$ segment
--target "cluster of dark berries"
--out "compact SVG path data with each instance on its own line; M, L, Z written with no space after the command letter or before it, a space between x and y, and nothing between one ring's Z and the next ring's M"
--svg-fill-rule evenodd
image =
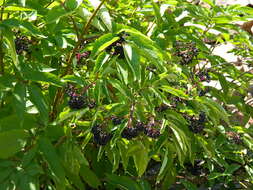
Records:
M154 123L151 123L147 124L147 125L144 130L144 134L147 135L147 136L155 139L159 137L160 135L160 131L156 128L154 128L155 124Z
M118 39L118 40L114 42L106 48L106 52L110 53L115 56L118 56L119 59L124 59L125 57L124 53L123 44L125 41L125 37L123 37L127 35L123 34L119 34L120 39Z
M186 65L192 62L193 58L198 55L199 50L196 47L194 43L188 43L180 42L176 42L174 46L175 46L176 50L176 51L175 55L179 57L181 57L181 59L180 64L182 65Z
M106 133L108 132L103 131L100 125L95 125L93 126L91 131L94 137L94 142L99 145L104 146L111 140L113 135L110 133Z
M65 90L66 94L70 97L68 103L69 107L72 109L77 109L75 110L81 109L87 106L88 107L91 109L95 107L96 106L96 102L94 100L90 99L87 98L82 95L79 94L77 89L74 85L70 84L68 84Z
M124 129L121 134L122 138L127 138L125 139L131 140L133 138L137 137L139 134L139 132L137 128L135 127L128 127L124 128Z
M121 124L122 123L122 119L116 116L111 116L112 123L116 126L117 125Z
M145 173L146 176L155 176L159 173L161 166L161 162L158 162L152 159L151 159L149 163L148 164L147 169Z
M203 112L202 111L199 115L199 118L198 119L194 117L191 117L187 118L190 122L189 128L192 132L198 134L196 133L201 133L203 130L205 125L206 117L205 113Z
M70 96L70 98L68 102L69 107L72 109L81 109L85 107L86 103L85 98L82 96L78 94L72 94L72 96Z
M128 126L122 131L121 136L129 140L136 137L142 132L149 137L156 139L157 138L160 136L160 132L159 129L155 128L154 129L155 124L148 123L147 125L142 122L138 121L132 126Z
M194 165L190 164L192 163L187 163L186 166L187 171L191 173L192 175L197 176L201 175L204 171L204 170L203 166L204 162L205 161L201 160L198 159L194 161Z
M211 78L208 72L206 71L201 71L203 72L199 72L197 75L202 83L203 82L205 81L209 83L211 79Z
M32 42L25 36L17 36L15 40L16 53L20 55L21 54L24 52L26 52L30 53L29 46L29 44Z
M88 51L81 53L77 53L76 56L77 64L79 65L84 64L86 59L88 59L89 55L90 57L91 52L89 51Z

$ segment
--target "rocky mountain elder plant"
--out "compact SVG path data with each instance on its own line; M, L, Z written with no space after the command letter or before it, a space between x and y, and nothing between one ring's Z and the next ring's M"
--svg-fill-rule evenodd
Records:
M252 37L232 22L237 21L246 21L252 17L252 8L236 5L224 7L216 5L215 0L203 0L199 5L183 0L140 1L134 0L10 0L0 0L0 190L65 190L104 189L108 190L125 189L133 190L170 189L251 189L253 181L253 167L252 158L253 144L252 117L253 113L252 96L248 91L253 79L252 68ZM239 57L242 65L247 65L248 71L241 70L236 63L229 63L221 57L213 54L214 47L230 42L235 48L231 51ZM213 30L219 31L218 36Z

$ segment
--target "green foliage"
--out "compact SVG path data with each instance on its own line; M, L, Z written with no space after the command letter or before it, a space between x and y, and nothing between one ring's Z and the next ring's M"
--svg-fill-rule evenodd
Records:
M252 37L235 24L234 21L245 21L252 18L252 8L236 5L224 7L218 5L212 0L202 0L207 4L196 5L185 0L163 0L159 1L115 0L106 1L92 0L65 0L61 1L41 0L0 0L0 168L0 190L40 190L101 189L114 190L119 189L140 190L159 189L166 190L171 188L195 190L204 188L221 189L251 189L253 182L253 160L252 91L249 90L253 80L252 72L242 70L236 65L213 53L214 47L230 42L235 47L230 51L240 57L243 64L252 71ZM213 34L214 29L219 35Z

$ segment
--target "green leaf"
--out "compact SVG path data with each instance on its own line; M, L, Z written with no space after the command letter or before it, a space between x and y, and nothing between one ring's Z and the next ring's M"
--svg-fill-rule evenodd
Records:
M131 70L134 75L134 80L136 80L140 82L141 78L141 70L140 72L141 68L140 57L138 53L138 50L134 47L132 47L128 44L124 44L123 46L125 55L126 57L127 62Z
M120 38L118 37L114 37L116 36L111 33L107 33L109 34L106 34L102 36L95 41L93 45L93 48L91 53L91 57L93 57L99 53L100 51L104 51L103 50L114 42L118 40Z
M100 181L96 175L88 166L82 165L81 164L80 173L80 174L82 178L90 187L97 188L101 185L101 182Z
M102 6L99 10L97 15L102 21L109 31L113 30L112 29L112 20L109 13L108 9L103 5ZM90 1L90 2L94 8L95 10L98 7L101 2L100 0L94 0Z
M184 180L182 182L184 186L185 186L187 190L197 190L198 189L196 185L188 181Z
M109 61L110 56L104 52L103 52L99 54L97 58L95 63L94 70L93 72L95 73L99 71L103 66L104 64L108 64L108 59Z
M127 98L132 99L133 97L133 96L127 86L126 86L116 79L110 79L109 83L111 83L113 87L120 91L121 95L122 94Z
M47 72L42 72L34 70L28 66L23 64L22 63L21 71L22 69L22 74L23 74L25 79L38 82L47 82L51 84L62 88L63 84L59 78L55 75L51 73Z
M26 138L28 137L28 133L24 130L22 130L16 129L18 130L13 130L2 132L0 132L0 158L5 159L6 159L12 156L16 153L22 150L26 143Z
M142 176L146 169L149 161L148 152L148 151L144 145L140 142L139 141L136 145L138 146L136 152L135 150L132 154L134 159L135 166L137 170L139 178L141 176Z
M47 162L51 170L56 183L63 189L65 189L65 184L66 180L65 177L65 172L60 160L60 159L57 154L55 148L49 140L50 139L48 139L44 137L40 137L38 144L39 144L39 148Z
M9 47L8 49L10 52L11 57L13 61L13 62L17 69L19 69L18 61L16 51L14 40L14 36L12 31L7 27L1 24L0 27L1 36L2 34L5 40L6 40Z
M108 174L107 173L106 178L109 184L110 183L114 185L118 185L116 186L129 190L141 190L137 183L133 180L132 181L129 177L125 176L119 176L112 174Z
M72 10L72 11L76 9L82 4L82 0L66 0L65 3L65 5L68 10Z
M36 106L40 113L40 115L42 119L43 122L46 123L48 122L48 106L44 98L44 94L43 96L41 89L35 85L33 84L32 84L28 87L29 91L29 98L34 105Z
M7 19L2 22L4 24L10 27L24 28L28 30L30 32L35 35L37 35L41 37L45 37L39 30L38 28L29 22L25 21L21 21L17 19L11 18L12 19Z
M70 14L72 12L66 12L66 10L60 5L58 6L56 6L51 9L46 16L45 19L48 25L49 24L50 24L58 20L62 17Z
M172 87L165 85L164 85L160 88L163 90L167 92L169 92L169 93L181 98L188 98L188 95L183 92L182 90L176 89Z
M23 121L25 112L26 106L26 99L25 101L26 95L26 85L23 83L16 83L13 93L14 99L15 111L16 109L17 114L21 121L22 119Z

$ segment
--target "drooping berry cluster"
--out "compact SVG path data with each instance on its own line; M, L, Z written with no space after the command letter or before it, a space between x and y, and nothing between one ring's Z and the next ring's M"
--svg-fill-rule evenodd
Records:
M159 129L155 128L155 123L150 122L147 124L142 123L144 122L136 121L133 126L128 126L122 131L121 136L129 140L136 137L142 132L149 137L156 139L157 138L160 136L160 132Z
M69 107L72 109L78 109L76 110L84 108L86 104L85 98L82 96L78 94L72 94L72 96L70 98L68 102Z
M137 128L135 127L128 127L124 128L124 129L121 134L122 138L125 138L129 140L138 136L139 134L139 132Z
M192 175L197 176L201 175L204 171L204 170L203 166L204 162L205 161L201 160L198 159L194 161L194 165L193 165L190 163L185 164L186 166L187 171L191 173Z
M202 111L199 115L199 118L191 117L186 118L188 119L190 123L189 128L192 132L198 134L196 133L201 133L203 130L205 125L206 117L205 113L203 112Z
M119 59L124 59L125 57L124 53L123 44L125 41L124 35L126 34L119 34L120 39L118 39L118 40L114 42L106 48L106 50L109 54L110 53L115 56L118 56Z
M181 65L186 65L192 62L193 58L198 55L199 50L196 47L194 43L187 43L178 41L178 42L175 43L176 52L175 55L179 57L181 57L181 61L180 62Z
M111 140L113 135L110 133L108 133L102 129L101 125L94 125L92 128L91 132L92 132L94 138L94 142L99 145L104 146Z
M16 53L20 55L21 54L24 52L29 52L29 44L32 42L25 36L17 36L15 40Z
M89 51L88 51L81 53L77 53L76 56L77 64L80 65L84 64L86 60L86 58L87 60L91 53L90 51Z
M68 84L65 90L65 91L70 98L69 99L68 104L71 109L76 109L76 110L84 108L86 106L86 102L85 98L81 95L77 93L77 90L74 85Z

